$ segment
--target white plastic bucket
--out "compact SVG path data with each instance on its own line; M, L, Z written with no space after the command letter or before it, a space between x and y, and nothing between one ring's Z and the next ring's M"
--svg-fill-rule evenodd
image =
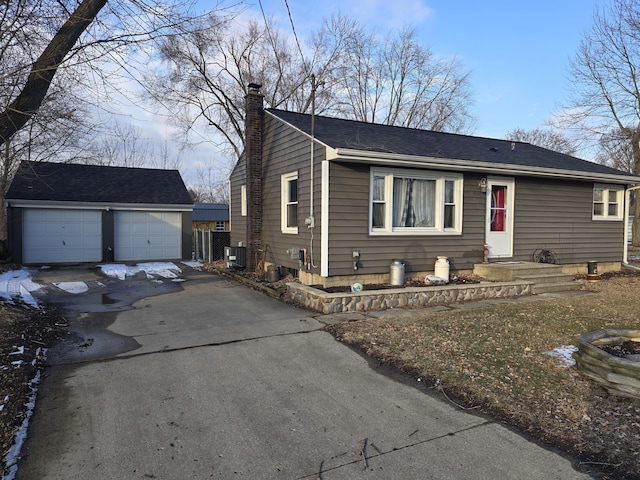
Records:
M444 256L438 256L436 261L434 270L435 276L439 277L445 280L447 284L449 281L450 263L449 265L448 257Z

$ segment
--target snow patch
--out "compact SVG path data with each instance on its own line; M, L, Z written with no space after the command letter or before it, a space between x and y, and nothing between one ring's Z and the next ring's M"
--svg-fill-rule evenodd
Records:
M2 478L2 480L13 480L17 472L18 468L17 464L22 446L26 439L29 422L35 408L36 396L38 387L41 377L41 372L39 369L29 384L31 392L25 405L27 408L23 421L15 436L14 444L11 447L5 457L5 462L8 472Z
M0 296L13 304L14 298L19 297L25 303L34 307L38 307L37 302L30 293L39 289L43 286L32 281L30 274L26 269L8 271L0 274Z
M203 263L202 263L198 261L183 261L182 264L192 268L198 268L203 267Z
M24 354L25 347L23 346L14 346L15 349L16 347L16 351L8 353L10 354L8 355L20 355Z
M123 280L128 276L133 276L141 272L145 273L148 279L154 279L155 277L170 278L177 278L182 271L178 266L171 262L151 262L147 263L141 263L134 266L130 266L123 264L113 264L99 265L102 271L105 275Z
M562 345L564 346L557 347L550 351L544 352L542 353L549 355L558 359L559 363L559 367L563 368L567 368L576 364L575 360L573 360L572 355L574 352L578 351L578 347L571 345Z
M75 294L79 294L88 291L89 287L85 282L79 281L81 282L65 282L53 283L56 287L69 293Z

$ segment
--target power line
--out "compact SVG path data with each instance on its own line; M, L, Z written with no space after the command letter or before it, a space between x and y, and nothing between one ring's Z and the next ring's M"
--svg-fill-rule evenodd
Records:
M302 61L305 71L309 76L309 73L303 52L298 38L294 23L289 5L288 0L284 0L290 21L294 37L299 52L301 56Z
M261 0L259 0L259 3L264 22L266 31L270 42L275 52L276 47L275 43L271 34L271 33L265 12Z

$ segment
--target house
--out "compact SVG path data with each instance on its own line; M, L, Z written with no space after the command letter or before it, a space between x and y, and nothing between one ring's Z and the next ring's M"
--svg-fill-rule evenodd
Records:
M219 232L226 232L230 231L229 213L229 209L228 205L219 203L194 203L192 218L193 229L207 230Z
M29 264L120 261L174 260L191 258L191 212L194 205L178 171L167 170L40 162L22 162L5 196L8 217L9 249L14 261Z
M588 261L598 261L601 271L620 268L625 252L625 209L627 188L640 182L640 177L526 143L381 125L264 108L259 85L251 84L246 99L246 150L231 173L231 245L246 248L247 269L270 264L297 273L302 283L328 285L360 281L388 281L393 260L401 260L408 276L433 272L437 256L448 256L452 272L469 272L484 259L485 248L490 262L531 261L533 253L542 249L552 251L567 274L585 269Z

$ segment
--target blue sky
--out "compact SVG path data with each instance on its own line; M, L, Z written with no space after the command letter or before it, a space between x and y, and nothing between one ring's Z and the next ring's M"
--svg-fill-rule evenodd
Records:
M533 129L541 126L569 97L568 67L570 58L575 54L582 34L589 29L598 0L539 0L526 2L499 0L480 2L476 0L400 0L396 2L385 0L341 1L277 0L261 0L266 15L273 16L281 29L286 32L293 31L286 6L288 4L298 36L305 40L310 31L319 29L323 18L339 12L370 27L385 31L409 26L415 28L421 41L439 55L458 57L464 69L471 72L471 84L475 99L472 112L478 120L474 135L501 138L508 132L516 128ZM250 14L262 18L259 0L249 0ZM200 0L200 5L205 8L210 2Z
M457 56L464 69L471 72L471 85L475 101L470 112L477 118L473 135L500 138L517 127L528 130L540 127L568 100L570 81L568 74L569 62L577 50L582 34L591 27L595 7L608 0L539 0L522 2L515 0L398 0L394 2L387 0L285 0L261 0L266 15L273 17L282 31L293 34L287 4L298 36L303 40L320 27L323 19L334 13L341 13L367 26L384 32L405 27L414 27L422 43L442 56ZM181 169L187 183L194 180L195 166L207 159L219 159L216 146L205 143L185 157ZM263 20L259 0L246 0L247 9L241 19L248 17ZM198 0L198 8L204 10L215 7L219 0ZM160 123L147 121L146 131L154 124L163 138L168 134Z

